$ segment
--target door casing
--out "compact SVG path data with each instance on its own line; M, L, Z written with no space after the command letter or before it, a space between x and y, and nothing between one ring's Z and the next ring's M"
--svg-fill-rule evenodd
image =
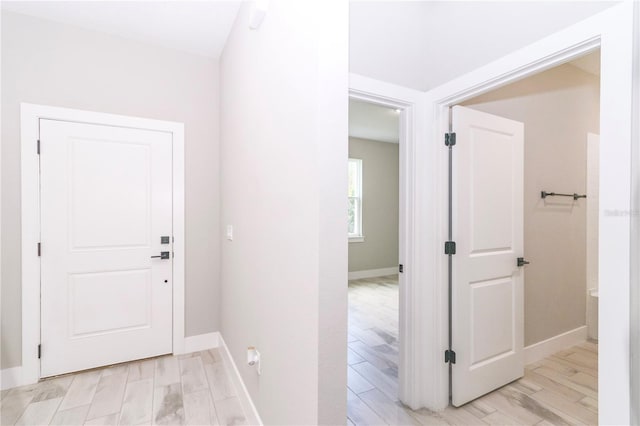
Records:
M45 119L133 128L166 132L172 134L172 167L173 171L172 196L174 249L173 268L173 354L184 353L184 304L185 250L184 239L185 233L184 214L184 125L180 123L109 114L33 104L21 103L21 171L22 267L22 384L36 383L40 378L40 363L37 352L40 336L41 321L40 316L40 259L37 252L37 245L40 239L39 157L37 151L37 142L39 138L39 119Z
M424 256L429 257L430 253L425 253L423 248L417 246L416 233L427 226L429 216L418 194L424 193L424 186L418 182L427 182L421 177L425 170L418 168L420 152L419 141L425 137L425 128L418 118L424 116L423 93L410 89L379 81L355 74L350 74L349 98L400 110L399 122L400 126L399 157L399 261L404 267L399 279L399 360L398 364L399 398L402 402L414 409L421 407L418 395L422 394L418 388L428 379L415 376L425 370L421 367L425 353L424 348L415 346L420 342L420 337L424 332L423 327L431 326L434 322L421 320L426 314L416 302L422 298L415 295L423 289L415 283L424 281L430 271L424 269L421 260Z

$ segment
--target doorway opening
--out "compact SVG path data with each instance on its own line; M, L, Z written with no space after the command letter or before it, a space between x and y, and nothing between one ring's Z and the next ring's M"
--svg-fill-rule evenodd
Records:
M400 223L400 118L401 110L351 98L349 105L349 139L348 180L349 235L348 284L349 317L348 322L348 409L350 420L355 423L361 418L363 412L375 416L370 407L382 403L393 404L399 400L399 297L401 283L399 279Z
M596 50L584 56L465 101L452 108L452 131L456 133L457 144L452 148L453 232L457 245L452 272L452 345L457 353L452 369L451 396L453 405L472 411L487 406L499 410L503 401L509 401L501 415L505 415L515 424L531 421L598 423L598 345L597 341L598 273L600 76L600 51Z

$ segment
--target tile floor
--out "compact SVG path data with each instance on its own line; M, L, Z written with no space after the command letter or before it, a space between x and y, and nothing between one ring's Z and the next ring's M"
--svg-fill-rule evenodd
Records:
M242 425L247 424L236 390L230 380L230 373L217 349L178 356L166 356L77 373L44 380L37 384L2 391L0 405L0 425L140 425Z
M597 343L588 342L556 354L526 368L525 377L460 408L452 408L436 413L425 410L411 411L397 401L398 349L398 294L397 275L349 282L348 405L348 424L365 425L485 425L534 425L597 424ZM236 390L230 380L228 371L217 349L179 356L167 356L78 373L45 380L37 384L2 391L0 405L0 425L114 425L118 424L199 425L242 425L247 424Z
M348 398L348 424L363 425L520 425L597 425L597 343L588 342L561 352L527 367L523 378L476 400L460 408L451 407L442 412L436 413L425 410L413 411L403 406L397 399L398 327L398 294L397 275L392 276L349 281Z

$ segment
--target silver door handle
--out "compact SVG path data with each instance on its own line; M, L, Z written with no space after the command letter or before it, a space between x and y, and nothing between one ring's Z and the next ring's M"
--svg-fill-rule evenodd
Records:
M162 251L160 255L156 256L151 256L151 258L169 259L170 259L170 252L168 251Z

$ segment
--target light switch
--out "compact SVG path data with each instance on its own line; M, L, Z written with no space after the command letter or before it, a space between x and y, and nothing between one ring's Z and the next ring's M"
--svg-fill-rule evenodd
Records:
M226 232L226 236L227 240L232 241L233 239L233 226L231 225L227 225Z

